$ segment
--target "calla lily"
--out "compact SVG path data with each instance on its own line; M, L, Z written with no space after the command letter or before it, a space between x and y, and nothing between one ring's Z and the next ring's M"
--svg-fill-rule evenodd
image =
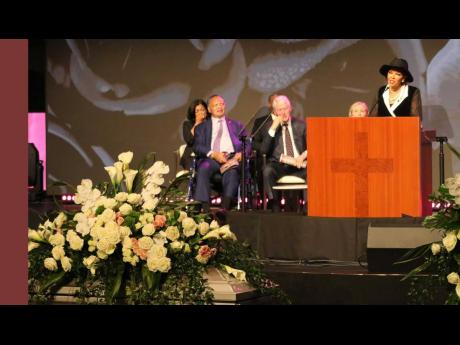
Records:
M41 244L31 241L29 241L28 244L28 252L32 251L34 249L39 247L40 245Z
M119 185L121 183L123 176L123 163L121 162L117 162L113 164L116 169L116 175L115 180L117 185Z
M123 163L123 170L125 170L129 168L129 164L132 160L133 156L133 152L129 151L121 153L118 155L118 159Z
M232 275L238 280L247 282L246 278L246 274L244 271L232 268L232 267L225 265L223 265L223 266L228 274Z
M127 188L127 192L130 193L131 193L133 183L134 179L138 172L138 170L135 170L129 169L124 171L125 181L126 186Z
M28 231L28 239L37 242L45 242L44 238L43 237L38 231L34 230L33 230L29 228Z
M108 167L104 167L104 168L108 173L109 174L112 185L116 186L115 185L115 183L117 171L115 167L114 166L110 166Z
M121 153L118 155L118 159L122 162L126 164L129 164L132 160L133 156L133 152L129 151Z

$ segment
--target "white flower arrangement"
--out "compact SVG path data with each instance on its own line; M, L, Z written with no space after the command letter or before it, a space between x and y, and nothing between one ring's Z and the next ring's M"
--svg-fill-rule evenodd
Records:
M131 151L120 154L114 166L105 168L109 175L112 188L103 190L95 187L90 179L83 179L76 189L75 203L81 206L81 211L73 213L60 213L52 220L47 220L36 229L29 229L29 270L31 289L43 294L50 286L57 286L68 275L81 282L96 280L102 281L105 287L104 299L106 303L114 303L123 286L127 288L128 281L136 283L130 292L134 303L143 303L136 291L141 288L155 296L163 284L167 286L168 279L184 279L173 275L169 278L168 273L181 265L192 265L198 273L211 263L219 267L217 256L223 242L235 242L236 238L227 225L221 227L206 214L191 214L180 208L172 209L166 204L160 204L164 175L169 172L169 167L160 161L155 162L149 169L142 171L130 169L129 165L134 157ZM231 268L227 263L225 269L239 278L246 279L243 271ZM138 180L142 187L139 193L133 193L133 183L139 171L141 175ZM209 291L197 289L202 299L205 294L209 300ZM195 279L190 275L187 279Z

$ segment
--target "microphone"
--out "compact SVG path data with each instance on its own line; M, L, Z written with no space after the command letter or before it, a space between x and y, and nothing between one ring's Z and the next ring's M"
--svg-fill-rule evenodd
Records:
M378 104L379 96L379 94L371 109L369 112L369 116L371 116L372 112L377 104ZM389 85L386 85L386 86L383 92L382 93L382 94L389 89Z

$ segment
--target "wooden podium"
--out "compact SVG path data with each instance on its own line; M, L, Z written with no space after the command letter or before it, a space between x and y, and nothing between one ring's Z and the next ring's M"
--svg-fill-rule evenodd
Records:
M331 118L307 118L308 163L307 167L308 189L308 215L327 217L399 217L403 214L418 217L422 215L421 163L421 147L420 124L418 117L404 117L394 118L386 117L352 118L345 117Z

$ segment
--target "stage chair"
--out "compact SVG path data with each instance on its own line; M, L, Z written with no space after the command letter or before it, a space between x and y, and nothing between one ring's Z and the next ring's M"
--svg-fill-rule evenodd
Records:
M297 200L297 212L305 212L306 208L307 198L307 192L308 186L305 179L295 176L289 175L285 175L278 179L273 189L281 191L281 197L285 196L284 195L283 191L292 191L296 190L300 192L299 198ZM267 197L264 189L263 194L263 209L267 211ZM266 165L266 156L267 155L263 154L263 169ZM301 197L303 197L303 203L302 207L299 206Z
M292 191L297 190L301 193L304 203L300 207L300 200L301 200L300 196L296 199L297 205L297 212L305 212L306 207L305 207L307 199L307 191L308 187L305 179L295 176L290 175L286 175L277 180L277 184L272 189L278 190L282 192L282 198L284 195L284 191Z
M175 166L176 178L177 178L188 173L188 171L184 169L180 170L179 171L180 161L184 153L186 146L186 144L182 144L178 149L174 151L175 159Z
M196 176L196 158L195 153L192 153L192 164L189 172L185 170L178 172L179 175L176 175L176 177L180 176L183 174L189 173L189 180L187 192L187 201L193 201L193 196L196 184L195 180ZM215 174L211 179L211 200L221 195L223 190L222 189L222 176L219 174Z

